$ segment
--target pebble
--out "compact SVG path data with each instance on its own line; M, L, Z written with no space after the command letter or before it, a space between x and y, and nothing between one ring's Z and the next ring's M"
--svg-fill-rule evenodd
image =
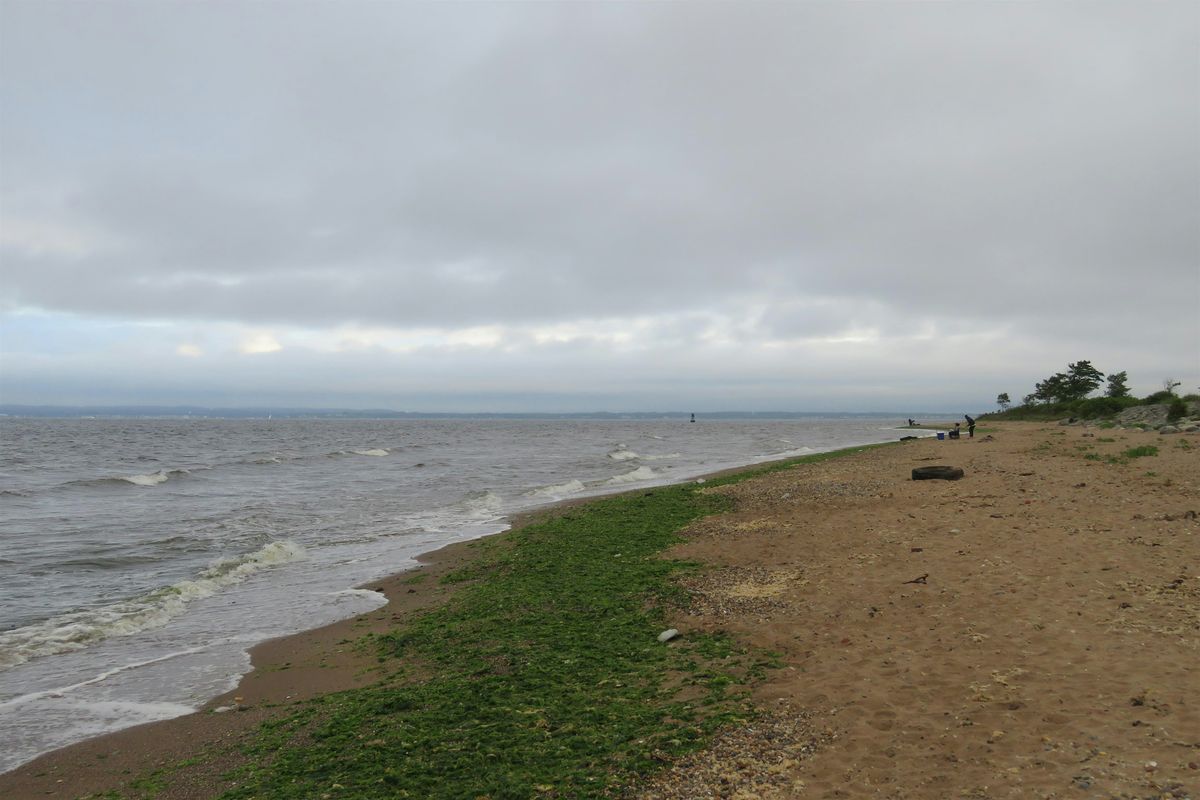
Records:
M661 632L656 639L660 642L666 642L676 638L679 634L679 630L672 628Z

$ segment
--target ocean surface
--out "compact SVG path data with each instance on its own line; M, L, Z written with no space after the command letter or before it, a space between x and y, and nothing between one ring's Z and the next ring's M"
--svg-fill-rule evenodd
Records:
M258 642L352 616L383 604L380 594L354 587L416 565L413 557L447 544L504 530L506 515L556 501L681 481L724 468L898 438L903 420L878 415L764 421L468 420L40 419L0 418L0 743L0 773L42 753L105 732L186 713L235 685L250 666L247 649Z

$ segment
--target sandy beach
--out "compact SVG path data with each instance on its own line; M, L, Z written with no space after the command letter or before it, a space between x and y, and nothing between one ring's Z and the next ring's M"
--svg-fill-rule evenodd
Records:
M735 510L694 523L671 555L703 562L708 568L683 580L691 601L671 620L685 641L690 633L722 630L755 647L778 653L779 665L752 689L761 718L721 734L709 747L628 789L637 798L1147 798L1200 797L1200 436L1044 424L984 422L973 439L908 441L707 490L731 496ZM408 572L371 585L389 597L388 605L362 617L259 646L241 687L191 715L113 734L54 752L0 777L0 797L78 797L115 790L121 797L210 798L225 790L236 742L293 700L370 683L376 677L375 659L351 645L358 636L402 623L455 591L436 579L471 560L479 544L467 542L430 555L418 581ZM940 463L964 469L961 481L911 481L911 469ZM128 782L168 766L172 770L155 785ZM230 760L177 764L219 750Z

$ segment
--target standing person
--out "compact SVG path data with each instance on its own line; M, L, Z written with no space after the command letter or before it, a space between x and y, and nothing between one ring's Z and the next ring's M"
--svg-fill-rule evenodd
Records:
M971 416L964 414L964 416L967 422L968 432L969 438L973 438L976 422Z

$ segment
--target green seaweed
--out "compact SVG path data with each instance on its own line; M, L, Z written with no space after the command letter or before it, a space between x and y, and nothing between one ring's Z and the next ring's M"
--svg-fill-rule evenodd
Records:
M243 765L228 774L224 800L338 798L601 798L705 744L717 729L754 716L747 687L780 665L778 654L753 652L730 635L693 633L660 643L668 611L688 601L674 577L700 565L662 556L692 521L730 508L730 500L706 489L867 449L856 448L761 466L731 475L595 500L480 545L475 560L442 580L459 585L448 601L385 633L364 636L358 645L374 649L386 678L370 686L319 696L262 725L243 748ZM146 790L146 781L128 789Z

